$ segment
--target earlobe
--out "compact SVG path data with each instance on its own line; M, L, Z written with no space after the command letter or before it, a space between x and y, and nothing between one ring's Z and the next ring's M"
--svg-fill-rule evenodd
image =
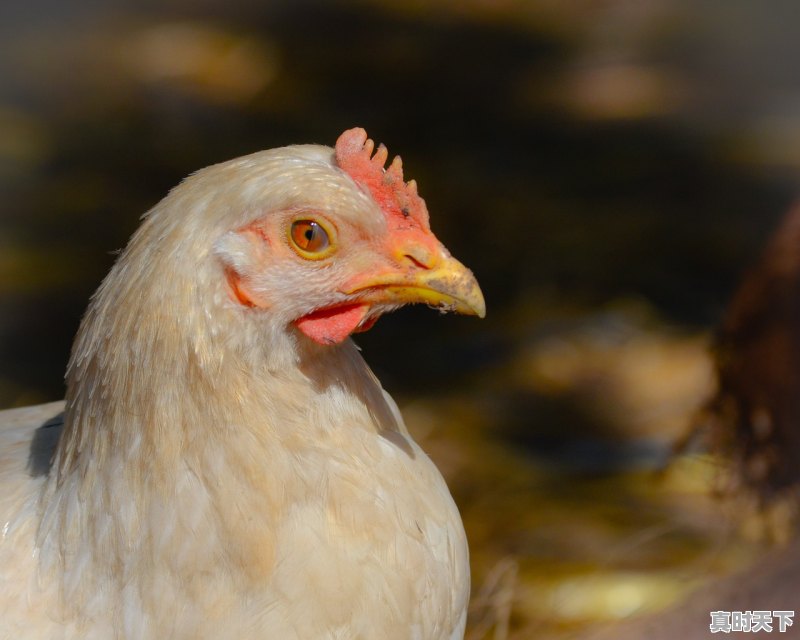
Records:
M263 247L258 246L264 243L252 231L246 229L225 233L214 245L213 251L221 260L228 286L233 300L242 305L248 307L260 306L249 292L247 281L252 275L258 272L259 267L258 263L263 260Z
M232 267L225 267L225 275L229 288L232 299L242 305L251 308L257 306L247 291L242 278L240 274L235 271Z

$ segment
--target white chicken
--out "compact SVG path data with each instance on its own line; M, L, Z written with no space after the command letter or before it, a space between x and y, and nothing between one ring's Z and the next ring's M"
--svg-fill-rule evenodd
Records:
M0 412L0 639L216 639L462 639L469 591L468 551L461 520L441 475L409 435L395 405L365 363L348 335L369 328L382 313L415 302L483 317L484 299L472 274L449 254L430 231L426 207L413 182L404 183L399 157L385 170L386 148L374 149L361 128L340 135L335 149L307 144L265 151L203 169L187 179L151 210L94 296L77 335L68 369L66 402Z

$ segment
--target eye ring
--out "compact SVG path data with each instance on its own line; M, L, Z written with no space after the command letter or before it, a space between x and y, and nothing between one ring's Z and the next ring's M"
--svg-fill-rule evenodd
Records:
M326 257L334 249L331 235L324 225L317 220L309 218L300 218L293 221L290 226L288 235L293 247L302 257L310 259L320 259Z

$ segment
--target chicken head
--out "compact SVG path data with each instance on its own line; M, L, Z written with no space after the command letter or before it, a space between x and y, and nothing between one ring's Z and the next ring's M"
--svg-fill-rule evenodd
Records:
M329 152L307 147L295 149L294 163L276 178L281 182L290 178L293 171L305 171L303 198L280 204L223 237L215 247L224 262L232 299L245 307L269 309L319 344L337 344L353 333L369 329L382 313L409 303L423 303L446 310L484 317L485 309L483 297L473 274L452 256L431 232L425 202L418 196L415 182L404 183L399 156L384 170L388 151L381 145L373 155L374 145L362 128L343 132L336 144L332 163Z

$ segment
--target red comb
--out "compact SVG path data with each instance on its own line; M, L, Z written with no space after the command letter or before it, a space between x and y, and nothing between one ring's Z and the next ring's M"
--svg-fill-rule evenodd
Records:
M372 197L385 213L390 222L397 222L400 226L429 228L429 217L425 202L418 194L415 180L404 183L401 158L396 156L388 168L384 169L388 154L388 150L383 144L379 145L373 156L374 143L363 128L353 128L340 135L335 146L335 156L337 164L358 184L370 193Z

